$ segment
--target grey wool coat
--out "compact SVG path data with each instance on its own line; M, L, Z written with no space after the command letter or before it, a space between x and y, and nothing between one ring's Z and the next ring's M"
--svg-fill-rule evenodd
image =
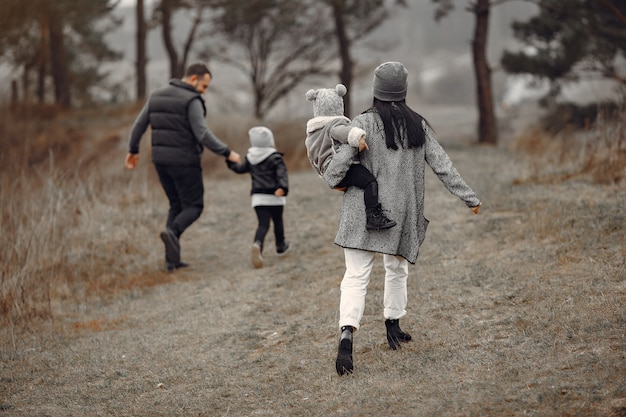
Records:
M344 194L339 227L334 243L345 248L358 249L380 253L401 256L412 264L416 262L420 245L424 240L428 222L424 215L425 173L426 163L430 167L450 192L460 198L469 207L479 206L480 202L473 190L467 185L453 165L448 155L438 142L432 129L424 122L425 136L425 145L419 148L411 149L400 147L396 150L388 149L385 143L385 136L382 121L376 112L366 112L353 119L351 124L365 130L369 149L360 154L360 162L372 172L378 181L379 199L389 218L397 222L396 226L386 230L372 231L366 230L366 222L363 191L356 187L349 187ZM347 145L341 145L324 174L324 178L332 188L336 186L344 176L357 150Z

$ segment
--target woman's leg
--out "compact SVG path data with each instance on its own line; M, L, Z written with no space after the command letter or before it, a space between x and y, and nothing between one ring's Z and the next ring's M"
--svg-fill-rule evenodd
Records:
M352 373L354 368L353 363L353 331L359 328L361 319L363 315L365 306L365 298L373 264L374 253L361 250L351 249L344 249L344 254L346 267L346 271L340 286L341 291L340 302L340 317L339 324L341 333L336 361L336 369L339 375Z
M389 255L383 255L383 260L386 273L385 275L384 296L383 305L384 303L384 319L400 319L406 315L407 297L408 261L402 257Z
M373 265L374 253L361 250L345 248L344 251L346 270L340 286L341 293L340 300L340 312L339 327L350 326L358 330L364 312L367 289Z
M412 338L410 334L406 333L400 328L399 319L406 315L407 295L408 263L404 258L398 256L384 255L383 258L386 274L385 275L384 298L384 314L386 329L387 340L389 345L392 350L396 350L401 347L401 343L410 341Z

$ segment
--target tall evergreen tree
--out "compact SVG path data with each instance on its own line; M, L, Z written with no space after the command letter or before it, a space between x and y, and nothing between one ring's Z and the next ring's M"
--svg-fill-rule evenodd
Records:
M584 78L610 78L626 86L626 69L619 67L619 57L626 57L626 0L541 0L538 14L525 22L514 22L513 26L515 37L526 46L523 51L517 52L505 51L500 62L507 72L517 74L526 73L541 78L549 80L551 85L549 96L554 97L558 95L564 82L575 81Z
M104 37L108 30L118 24L111 13L116 4L116 0L57 0L53 2L44 0L31 0L28 7L24 7L22 0L3 0L0 4L0 56L17 68L21 67L24 72L23 80L28 80L30 73L34 68L38 69L39 79L37 92L42 100L45 92L45 78L51 75L56 103L64 107L71 107L72 97L81 99L88 98L90 87L103 81L105 75L99 67L103 61L118 59L121 55L112 50L105 42ZM24 81L24 91L30 90L30 83Z

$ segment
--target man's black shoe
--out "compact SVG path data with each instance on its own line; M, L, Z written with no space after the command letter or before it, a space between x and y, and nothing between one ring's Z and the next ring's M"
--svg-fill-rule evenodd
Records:
M180 248L179 241L177 237L172 230L168 228L161 232L160 236L165 246L165 250L166 258L167 262L176 265L180 264Z
M182 268L188 267L189 265L188 263L182 262L175 264L171 262L166 262L166 267L168 272L172 272L177 269Z

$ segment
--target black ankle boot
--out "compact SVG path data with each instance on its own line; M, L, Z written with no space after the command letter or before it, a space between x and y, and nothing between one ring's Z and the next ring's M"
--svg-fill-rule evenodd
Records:
M350 326L343 326L341 329L341 334L336 361L336 369L338 374L341 375L348 374L353 372L353 363L352 352L353 340L352 342L353 334L353 328Z
M400 348L400 342L409 342L412 338L410 334L403 332L400 328L399 323L399 319L386 319L385 322L387 333L386 331L388 343L392 350L396 350Z
M366 230L379 230L388 229L395 226L396 222L388 218L385 214L380 204L377 204L374 208L370 208L366 209Z
M381 204L379 203L378 184L374 179L368 183L364 188L364 200L366 208L366 230L381 230L390 228L395 226L396 222L388 218L382 208Z

